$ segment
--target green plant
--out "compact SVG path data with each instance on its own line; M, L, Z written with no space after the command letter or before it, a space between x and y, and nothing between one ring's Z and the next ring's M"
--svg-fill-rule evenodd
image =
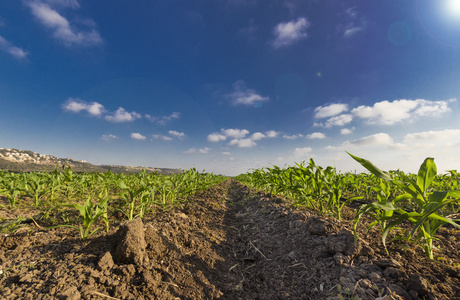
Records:
M27 219L19 216L15 218L15 219L4 222L3 221L1 225L0 223L0 233L12 233L22 227L21 224Z
M422 245L425 250L426 255L433 260L433 241L437 232L443 225L448 224L460 229L460 226L453 220L440 214L440 210L445 206L453 202L458 202L460 197L460 191L434 191L430 190L430 186L436 176L437 170L433 158L426 158L422 164L415 179L400 172L400 179L393 179L388 173L381 170L374 165L369 161L353 155L347 152L350 156L362 165L373 174L379 178L393 183L407 193L395 197L392 201L388 199L380 199L380 201L362 206L358 211L355 218L354 225L355 239L357 225L361 216L364 214L370 215L375 221L369 226L380 224L382 232L382 241L386 249L385 241L390 231L405 222L411 223L413 228L408 237L414 239L418 243ZM402 200L408 200L414 203L415 211L406 211L400 204Z
M329 186L328 197L327 207L328 211L332 212L338 220L342 220L342 210L344 206L350 202L364 198L361 196L354 197L347 199L342 198L342 193L345 177L343 176L334 180L333 180Z
M133 183L131 187L127 186L123 180L118 180L117 185L121 190L120 195L124 201L124 207L117 209L127 216L128 220L132 220L134 217L134 213L136 206L136 200L140 200L140 202L143 202L143 198L147 195L148 192L145 186L138 186L136 187Z
M27 179L27 190L29 194L29 195L33 197L36 208L39 204L41 198L48 193L49 193L49 189L48 189L44 178L38 173L33 173L35 174L30 174Z
M102 216L107 215L107 205L108 197L100 198L98 204L94 205L92 202L91 197L88 197L84 205L76 204L64 204L64 206L72 207L78 210L82 219L82 224L78 226L68 224L53 226L49 228L68 227L73 228L79 231L81 239L83 240L96 233L100 228L99 227L90 232L92 225ZM107 229L108 227L108 223L106 223Z
M25 193L26 189L26 185L24 180L21 180L12 176L7 180L7 181L4 186L4 189L0 189L0 195L4 195L7 197L9 204L10 208L14 208L19 201L20 197L20 195Z

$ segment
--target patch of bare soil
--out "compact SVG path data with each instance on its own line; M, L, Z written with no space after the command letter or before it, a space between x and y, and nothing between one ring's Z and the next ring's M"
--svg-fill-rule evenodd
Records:
M253 191L233 181L228 181L194 196L188 206L169 211L149 214L143 220L137 219L112 227L108 234L99 233L82 243L76 231L65 228L43 230L30 223L30 230L21 230L11 235L1 235L0 243L0 298L5 299L241 299L350 299L460 299L458 232L446 229L436 243L440 247L435 261L428 260L418 247L403 247L391 242L390 257L385 254L378 232L361 232L359 242L355 245L350 221L339 221L318 216L313 212L297 210L281 199Z

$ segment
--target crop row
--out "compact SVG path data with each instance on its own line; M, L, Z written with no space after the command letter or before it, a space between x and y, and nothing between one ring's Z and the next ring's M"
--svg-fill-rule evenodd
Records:
M357 202L362 204L356 212L354 220L354 227L355 241L357 237L357 227L363 214L369 216L372 220L367 229L376 226L381 230L383 244L386 249L386 240L390 231L394 231L397 239L413 242L422 246L427 256L433 260L433 241L439 229L444 225L448 224L460 230L457 220L453 219L460 209L459 172L452 170L442 175L437 175L437 169L433 158L427 158L422 164L417 174L406 174L398 170L387 172L381 170L369 161L349 154L372 174L341 173L331 166L324 168L315 164L312 158L308 164L303 162L291 167L283 168L277 167L257 169L249 173L238 175L237 180L255 188L263 190L273 195L278 194L293 200L295 205L300 205L318 210L321 214L332 215L341 221L343 208L350 202Z
M38 209L45 207L71 207L78 211L82 221L80 225L70 224L57 225L78 229L83 240L95 233L98 228L92 229L93 225L101 218L104 222L107 231L109 228L108 209L109 203L115 203L114 210L121 212L129 220L138 217L143 218L144 215L155 207L165 208L185 202L188 196L205 189L226 179L225 177L207 173L199 173L195 168L172 175L159 175L143 171L138 174L116 174L109 171L105 173L74 173L71 168L63 166L61 171L56 167L54 172L16 173L0 172L0 194L7 199L10 208L14 209L22 199L32 199L33 205Z

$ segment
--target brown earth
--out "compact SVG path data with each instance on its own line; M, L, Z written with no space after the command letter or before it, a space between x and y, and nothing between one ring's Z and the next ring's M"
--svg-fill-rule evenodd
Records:
M32 223L10 235L0 235L0 299L268 299L460 299L459 252L459 232L446 228L435 243L439 248L433 261L426 259L420 247L389 243L390 256L386 255L378 233L372 230L367 233L361 230L359 242L355 245L351 228L352 220L340 221L319 216L314 212L295 209L284 200L251 190L233 181L228 181L192 197L189 205L166 212L159 211L145 216L143 220L137 219L112 227L108 234L100 232L82 243L77 232L66 227L48 230L38 227ZM350 210L344 214L352 219L354 213ZM3 214L12 214L4 207Z

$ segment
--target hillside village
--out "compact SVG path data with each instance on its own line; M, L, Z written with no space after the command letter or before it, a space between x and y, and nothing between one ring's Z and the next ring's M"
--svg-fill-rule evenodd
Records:
M41 154L28 150L23 150L7 148L0 148L0 170L18 172L54 171L55 167L61 168L64 165L69 166L76 172L107 172L109 169L113 172L118 173L138 173L144 170L148 172L156 172L160 174L171 174L181 172L177 169L157 168L138 166L101 165L95 165L83 160L77 160L69 158L58 158L51 155Z
M51 155L40 154L32 151L26 150L22 150L6 148L0 148L0 158L3 158L5 160L18 163L22 163L45 164L56 164L60 163L62 159L56 157ZM86 163L86 161L78 161L68 158L63 160L69 161L74 161L79 162Z

